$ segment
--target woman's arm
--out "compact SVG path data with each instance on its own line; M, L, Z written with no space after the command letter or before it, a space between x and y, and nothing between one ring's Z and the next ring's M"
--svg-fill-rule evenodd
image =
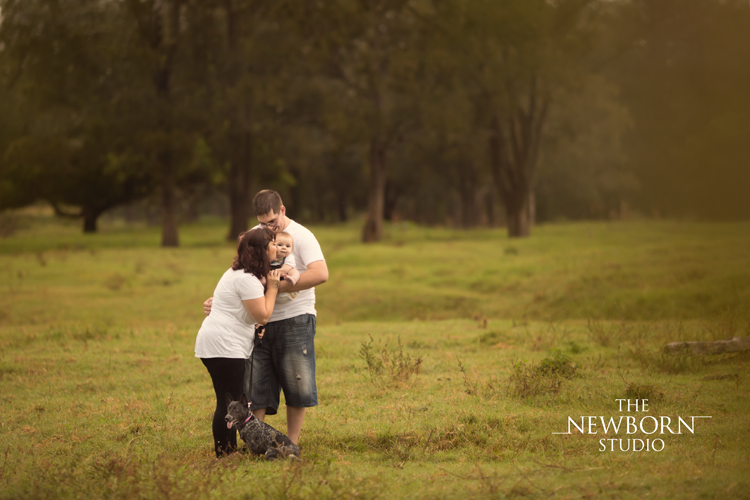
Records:
M256 323L261 324L266 324L273 312L275 302L279 286L280 270L271 270L267 276L267 288L263 297L243 301L246 310Z

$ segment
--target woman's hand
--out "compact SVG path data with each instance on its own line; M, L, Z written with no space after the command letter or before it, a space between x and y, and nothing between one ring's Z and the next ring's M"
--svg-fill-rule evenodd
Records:
M272 270L268 273L267 278L268 288L272 288L278 289L279 283L281 276L281 271L277 269L278 270Z
M273 312L276 297L277 297L281 274L281 270L271 270L266 277L267 287L264 296L255 299L243 300L244 305L250 316L257 323L264 326L269 320ZM262 338L260 335L258 338Z

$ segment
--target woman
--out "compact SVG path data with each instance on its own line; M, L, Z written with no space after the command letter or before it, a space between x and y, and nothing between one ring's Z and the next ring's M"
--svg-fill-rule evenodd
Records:
M267 228L257 228L240 234L236 255L231 268L224 273L214 292L211 313L204 320L196 338L195 355L200 358L211 376L216 396L216 406L212 426L216 457L235 451L237 445L236 430L227 428L224 418L227 413L225 394L230 393L235 400L240 399L243 391L245 360L251 356L254 337L254 324L266 324L272 313L278 289L280 270L270 271L270 262L276 258L276 248L274 232Z

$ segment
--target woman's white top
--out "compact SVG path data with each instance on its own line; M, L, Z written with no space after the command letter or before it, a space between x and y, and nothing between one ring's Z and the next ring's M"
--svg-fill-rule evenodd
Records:
M213 294L213 300L210 313L204 320L196 338L195 351L195 356L199 358L250 358L253 346L255 321L248 313L242 301L264 297L264 288L260 281L252 274L239 270L235 271L230 268L224 274L218 283Z

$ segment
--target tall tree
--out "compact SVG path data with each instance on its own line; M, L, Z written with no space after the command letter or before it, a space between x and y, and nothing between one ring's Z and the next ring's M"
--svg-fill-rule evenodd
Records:
M327 33L321 35L325 40L324 46L330 55L327 72L339 82L336 92L348 114L344 124L328 124L334 126L352 127L355 122L365 149L365 163L368 175L366 220L362 233L363 242L375 242L382 239L386 184L388 176L388 159L394 143L413 127L418 94L417 80L421 69L420 47L420 28L409 8L409 0L376 0L368 1L341 0L327 4L316 12Z
M172 94L176 57L180 39L180 13L183 0L127 0L127 6L137 25L142 42L147 49L151 77L155 94L156 121L154 139L156 143L155 161L161 201L162 234L161 245L165 247L179 247L179 233L177 215L177 170L175 145L176 107Z
M226 55L222 78L223 88L227 105L227 142L229 162L229 172L228 181L230 208L230 227L227 238L231 240L236 239L238 234L247 229L251 211L250 201L252 185L252 134L251 130L252 120L252 90L248 84L248 65L244 63L244 51L247 47L244 37L252 36L255 26L241 21L252 21L254 16L261 10L259 5L245 6L246 12L240 12L240 2L236 0L224 0L224 15L226 34Z
M131 97L139 87L126 63L130 55L122 41L127 30L120 21L113 5L92 1L84 1L64 7L56 0L33 0L21 2L9 1L3 3L3 21L0 27L0 41L4 47L2 58L9 69L7 82L14 94L15 132L6 144L1 169L4 187L14 190L13 196L3 197L2 205L20 204L42 199L51 203L58 214L83 218L84 232L95 232L98 217L107 210L146 195L151 187L150 176L133 148L131 130L135 129L132 120L136 118Z
M269 3L257 0L212 0L189 2L186 8L186 20L190 34L186 47L192 53L190 64L203 89L198 101L205 106L204 121L198 129L211 147L228 195L230 212L230 225L227 238L234 241L239 233L247 229L251 213L252 188L259 178L274 177L270 171L280 155L281 136L285 135L279 124L294 97L288 91L292 65L296 65L299 49L297 34L289 27L295 14L294 6L283 1Z
M436 16L427 19L437 23L438 29L443 33L447 51L455 55L446 59L458 67L465 76L474 104L476 120L483 130L487 140L488 160L495 187L505 207L509 237L529 236L534 213L533 192L542 135L558 89L572 86L577 79L586 72L584 55L589 44L591 25L589 19L594 13L591 0L563 0L556 2L541 0L516 0L505 2L475 0L468 2L439 2Z

